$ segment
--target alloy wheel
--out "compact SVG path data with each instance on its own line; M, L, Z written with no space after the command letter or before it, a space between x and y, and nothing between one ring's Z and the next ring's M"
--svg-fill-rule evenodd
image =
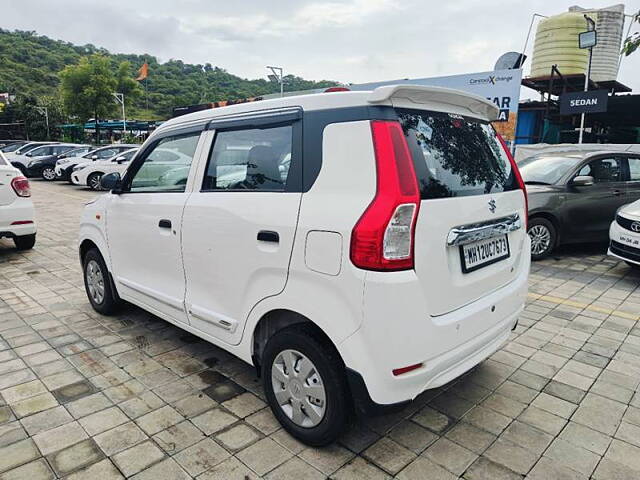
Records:
M93 174L89 179L89 185L91 189L96 190L100 190L101 188L101 175L97 175Z
M287 417L295 424L301 427L310 428L317 426L325 416L326 408L326 391L321 377L316 367L310 359L298 351L287 349L279 353L274 360L271 369L271 379L274 394L278 404Z
M85 272L89 294L94 302L97 304L101 304L103 302L105 294L105 286L103 273L98 263L93 259L86 263Z
M531 250L534 255L541 255L545 253L550 248L551 244L551 233L547 227L543 225L534 225L529 229L528 233L531 240Z
M56 176L55 170L52 168L46 168L42 170L42 175L45 180L55 180Z

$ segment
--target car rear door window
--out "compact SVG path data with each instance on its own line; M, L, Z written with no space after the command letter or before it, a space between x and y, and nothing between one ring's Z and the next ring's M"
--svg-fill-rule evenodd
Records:
M487 122L451 114L409 109L398 109L397 112L411 151L423 199L431 199L489 194L518 189L517 182L509 160L493 127Z
M628 158L628 159L630 178L631 181L640 181L640 158Z
M217 132L210 155L202 187L203 191L220 190L237 190L284 191L291 162L293 130L291 125L273 127L223 131Z

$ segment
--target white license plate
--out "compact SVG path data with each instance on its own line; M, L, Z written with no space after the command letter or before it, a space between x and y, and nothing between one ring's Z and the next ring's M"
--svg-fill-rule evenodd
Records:
M624 235L619 235L619 242L636 248L640 248L640 237L635 237Z
M468 273L483 267L494 263L509 257L510 253L508 239L507 235L503 235L460 246L460 252L462 268L463 273Z

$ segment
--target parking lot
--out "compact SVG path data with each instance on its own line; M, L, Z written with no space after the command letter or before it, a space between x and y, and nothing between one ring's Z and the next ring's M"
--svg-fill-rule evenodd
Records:
M401 413L359 420L338 443L323 449L308 448L284 433L263 400L262 388L252 368L219 349L131 305L115 317L103 317L94 312L86 299L78 260L76 240L80 211L95 193L63 184L32 181L38 224L38 240L34 250L19 255L8 240L0 240L0 479L80 478L203 479L375 479L395 477L406 479L627 479L640 478L640 273L604 255L603 245L564 249L550 259L532 264L528 304L508 345L456 382L423 394Z

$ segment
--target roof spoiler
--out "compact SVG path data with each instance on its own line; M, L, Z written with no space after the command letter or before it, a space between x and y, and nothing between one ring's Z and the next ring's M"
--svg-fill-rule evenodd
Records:
M472 114L476 116L481 116L491 121L495 121L498 117L499 109L494 103L480 96L462 91L448 88L417 85L390 85L379 87L372 91L368 99L368 103L381 103L398 99L403 99L418 104L439 104L453 106L467 110Z

